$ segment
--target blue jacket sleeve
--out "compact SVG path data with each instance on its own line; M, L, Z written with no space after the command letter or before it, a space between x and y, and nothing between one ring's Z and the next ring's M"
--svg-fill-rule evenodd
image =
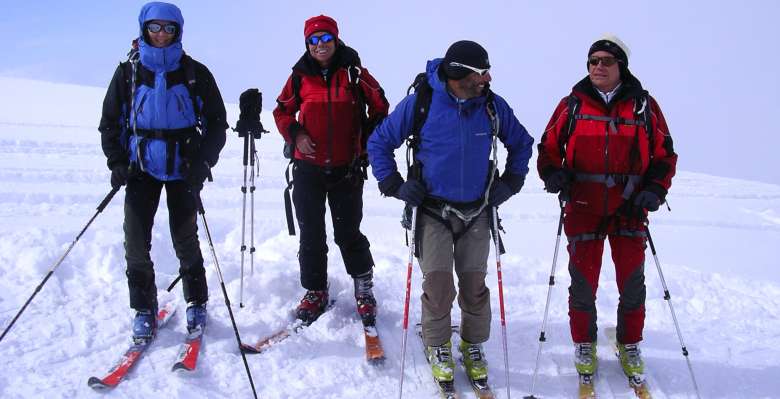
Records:
M500 123L498 136L507 150L507 155L505 173L510 173L524 178L529 171L528 164L531 157L534 139L529 134L523 125L519 122L511 108L504 99L496 95L495 102Z
M375 129L369 137L367 145L367 150L373 175L376 179L380 183L392 175L398 172L398 168L394 156L394 151L402 145L404 141L409 135L413 122L413 111L415 99L415 93L403 99L396 107Z

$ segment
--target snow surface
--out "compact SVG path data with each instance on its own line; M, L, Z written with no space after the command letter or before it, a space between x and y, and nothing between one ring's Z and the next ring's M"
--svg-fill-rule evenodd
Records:
M780 274L777 270L777 247L780 242L780 186L679 171L668 199L674 213L663 210L652 215L652 234L703 398L780 398ZM96 128L105 89L0 77L0 253L0 326L3 330L81 230L111 187ZM85 384L89 376L104 374L129 343L131 312L129 308L123 256L122 197L121 191L81 238L0 345L0 397L101 397ZM345 272L337 249L330 238L330 294L337 299L335 307L306 331L263 354L247 357L260 398L395 398L398 390L404 289L408 251L399 221L401 202L379 196L374 179L366 183L363 230L372 242L379 309L378 325L388 357L385 367L375 368L365 363L360 323L355 313L351 280ZM282 197L286 160L281 156L282 141L269 114L262 115L266 128L275 131L258 141L259 173L255 202L255 271L251 274L247 255L243 307L239 309L241 224L242 142L232 133L203 195L207 218L240 333L249 342L282 327L304 291L299 284L296 237L287 236ZM492 384L499 398L506 397L507 383L516 399L529 393L552 261L559 208L554 197L543 192L541 181L531 172L522 192L501 209L508 253L502 257L509 354L509 381L505 378L494 261L490 258L488 283L492 291L493 318L491 339L486 345ZM108 397L249 398L251 393L202 225L200 238L211 292L210 319L197 371L183 376L169 371L185 334L182 299L177 313L136 368ZM646 267L648 293L644 353L655 398L694 398L691 381L653 260L649 252ZM566 310L567 258L562 242L536 393L539 398L573 398L576 384ZM437 395L418 341L410 331L405 370L404 398L432 398ZM160 207L151 245L159 290L166 288L178 271L167 226L167 209ZM601 397L631 397L601 332L601 371L598 388ZM615 324L617 295L609 254L606 250L598 304L601 331ZM414 267L411 321L419 320L420 271ZM456 387L473 398L460 370ZM237 106L228 105L230 122L237 119ZM677 149L681 156L707 148ZM171 297L182 297L179 285Z

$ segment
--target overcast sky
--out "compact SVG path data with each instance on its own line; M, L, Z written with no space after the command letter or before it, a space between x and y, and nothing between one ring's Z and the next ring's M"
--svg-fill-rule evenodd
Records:
M490 53L494 90L505 97L537 142L557 102L586 74L585 62L589 45L604 32L616 33L631 49L629 68L659 102L665 114L680 158L678 168L687 170L780 184L777 156L780 147L778 50L780 1L719 2L715 1L460 1L424 1L397 0L380 2L362 1L317 2L179 1L185 20L183 40L185 51L211 68L226 101L236 103L242 90L257 86L264 94L264 109L270 110L293 65L304 50L303 25L305 18L324 13L338 20L341 38L360 53L363 63L382 84L392 107L403 97L409 84L428 59L442 56L451 42L462 39L476 40ZM137 15L144 1L30 1L6 3L0 16L0 33L4 39L4 54L0 61L0 75L106 87L118 62L124 59L130 40L138 34ZM0 88L0 96L14 95Z

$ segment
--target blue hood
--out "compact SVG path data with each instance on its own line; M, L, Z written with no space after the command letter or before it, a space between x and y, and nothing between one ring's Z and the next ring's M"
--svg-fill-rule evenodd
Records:
M152 20L159 20L172 21L178 24L179 28L178 34L173 43L181 43L183 32L183 17L179 8L173 4L161 2L149 2L143 6L139 14L139 34L142 39L144 38L144 33L143 29L146 22Z
M183 34L183 17L179 8L173 4L161 2L151 2L144 5L139 14L139 46L141 62L144 66L156 72L167 72L175 70L179 68L179 61L183 53L181 41ZM144 24L151 20L162 20L175 22L179 27L177 35L171 45L164 48L156 48L146 42L144 32Z

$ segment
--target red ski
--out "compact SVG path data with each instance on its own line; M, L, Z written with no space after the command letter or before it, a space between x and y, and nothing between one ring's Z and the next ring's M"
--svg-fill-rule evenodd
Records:
M191 371L195 370L199 353L201 347L203 334L206 326L201 326L188 333L185 341L180 348L177 359L172 368L172 371Z
M133 343L126 351L120 360L111 368L106 376L102 378L94 377L90 377L87 384L92 388L98 390L114 388L120 383L142 356L153 340L151 339ZM164 326L170 319L175 311L175 302L168 302L158 311L157 318L157 328Z

